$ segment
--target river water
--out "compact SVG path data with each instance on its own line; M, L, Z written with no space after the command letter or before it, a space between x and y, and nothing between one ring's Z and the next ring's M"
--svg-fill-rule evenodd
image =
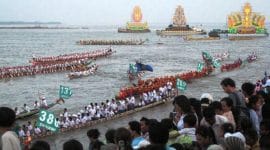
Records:
M71 98L67 100L65 104L54 107L51 110L58 114L66 107L71 112L78 112L83 106L93 102L100 102L114 97L118 92L121 87L130 85L127 75L128 64L140 59L143 63L152 65L154 69L154 73L146 73L143 79L167 75L171 75L192 70L196 70L197 64L202 60L201 55L201 51L207 51L212 54L222 53L228 51L230 52L230 58L224 62L232 62L239 57L245 59L250 53L255 51L258 56L258 60L239 69L230 72L222 73L218 70L209 76L201 79L192 81L188 86L184 94L190 97L194 97L199 98L201 94L206 92L212 94L215 100L218 100L225 95L219 85L222 78L231 77L236 80L237 87L240 87L242 82L249 81L253 82L262 77L265 71L270 69L270 45L269 37L260 39L243 41L230 41L225 38L215 41L185 41L179 37L160 37L156 35L155 30L163 28L164 26L157 25L152 27L152 33L136 34L129 34L117 33L117 27L112 26L92 27L88 29L6 29L0 30L0 66L8 66L27 65L33 54L37 56L56 56L61 54L90 51L107 48L109 46L103 46L77 45L76 41L83 39L105 39L109 40L126 39L149 39L145 44L136 46L112 46L112 49L116 51L112 56L97 60L96 63L100 66L97 72L94 76L72 80L67 79L67 73L58 73L26 77L22 77L0 81L0 105L14 108L15 106L19 107L26 103L32 106L33 102L38 99L39 92L45 96L49 103L58 97L59 85L71 86L73 94ZM104 123L98 127L103 135L109 127L117 127L127 125L128 121L146 116L159 119L167 117L171 110L171 105L164 105L120 119ZM75 131L48 138L54 149L61 149L62 143L70 138L75 138L83 142L86 148L88 144L86 133L87 129ZM223 24L216 24L214 25L202 25L205 29L209 30L213 28L224 28ZM158 42L164 43L161 46Z

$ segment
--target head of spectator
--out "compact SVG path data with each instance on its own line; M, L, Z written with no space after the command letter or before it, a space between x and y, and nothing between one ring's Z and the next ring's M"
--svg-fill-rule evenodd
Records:
M221 102L217 101L215 101L211 103L209 107L213 107L215 111L216 114L218 115L222 115L223 113L222 105Z
M91 142L97 140L99 138L100 134L101 133L97 130L99 129L91 129L87 131L87 135L89 139Z
M83 150L83 145L78 141L74 139L73 139L66 141L63 145L63 150Z
M0 131L3 132L4 132L10 129L13 125L15 121L16 116L14 110L11 109L7 107L0 107Z
M225 113L231 111L233 107L233 103L232 99L228 97L223 97L225 98L222 98L220 102L221 102L223 112Z
M255 87L256 87L253 83L249 82L244 82L246 83L243 83L241 87L242 91L242 92L246 98L248 98L253 95L255 94Z
M108 132L105 133L105 136L107 144L110 143L115 143L114 138L114 137L116 130L114 129L110 129L106 131Z
M105 132L106 144L104 145L102 145L100 149L103 150L117 150L117 148L118 148L116 144L115 145L114 137L116 130L114 129L108 129L106 133ZM96 147L94 144L93 147L94 149L94 145ZM98 147L97 148L98 150Z
M162 124L158 122L154 124L152 124L150 125L149 130L149 139L151 144L159 144L164 146L164 148L168 140L169 136L169 132L167 128L163 126L162 125Z
M203 116L206 122L211 125L215 124L216 121L215 114L216 116L214 108L210 107L208 107L204 109L203 112Z
M240 127L240 131L244 133L245 132L248 130L253 128L253 125L250 119L248 118L243 118L242 120L241 118Z
M169 131L177 129L177 128L174 124L172 119L168 118L165 118L161 120L161 122L162 126L166 127Z
M251 95L253 96L249 97L249 101L247 106L249 106L247 107L256 111L260 110L261 106L261 103L259 97L256 95Z
M207 149L207 147L213 144L216 144L216 138L215 140L214 130L213 132L212 128L204 126L201 126L197 128L196 131L196 139L201 149Z
M191 104L191 109L194 114L195 112L198 118L198 122L200 122L202 118L202 117L201 102L195 98L191 98L189 99Z
M213 96L209 93L203 93L200 98L201 101L203 98L207 98L209 100L209 104L213 102L214 101Z
M256 130L254 129L251 129L247 130L245 133L244 131L244 135L246 140L246 145L250 146L252 150L253 149L255 148L253 148L257 143L258 145L258 135Z
M203 93L200 98L201 107L201 111L202 111L206 108L210 106L209 105L212 103L213 99L213 96L211 94L207 93Z
M260 124L260 135L270 135L270 120L263 120Z
M223 147L224 147L229 150L245 150L245 144L240 138L233 136L229 136L231 137L226 137L224 141Z
M132 138L131 135L130 131L128 129L124 128L120 127L122 128L118 128L115 133L114 140L117 145L119 150L132 150L131 145Z
M262 150L266 149L270 147L270 141L269 143L270 139L270 121L268 120L263 120L260 124L260 135L261 135L260 139L259 143L260 141L260 146Z
M50 150L50 146L48 142L40 140L38 140L34 142L31 146L30 150Z
M233 124L229 123L225 123L223 124L222 124L219 137L224 137L225 133L234 133L234 128Z
M262 90L261 90L257 92L257 96L259 96L259 98L263 100L263 103L267 103L270 102L266 100L270 100L268 98L268 95Z
M184 128L196 128L197 119L195 115L191 114L189 114L185 116L183 120L184 122Z
M140 123L137 121L132 121L127 124L129 124L129 128L131 133L132 138L134 138L139 137L141 132Z
M140 120L140 125L142 134L145 135L147 132L148 134L149 126L150 122L148 118L144 117L143 116Z
M225 93L229 93L227 94L235 92L236 88L236 86L235 81L230 78L226 78L222 80L220 84L222 87Z
M20 142L16 133L11 130L15 121L16 116L14 110L11 109L7 107L0 107L0 136L1 134L0 141L0 149L6 150L20 150L21 148Z
M88 129L87 135L90 141L89 145L89 149L91 148L95 148L100 149L101 146L104 145L103 142L99 141L99 139L98 139L100 135L100 133L98 129L90 129L89 131Z
M191 113L191 107L189 99L185 96L184 95L180 95L176 97L175 97L173 102L175 109L175 111L180 113L183 114Z

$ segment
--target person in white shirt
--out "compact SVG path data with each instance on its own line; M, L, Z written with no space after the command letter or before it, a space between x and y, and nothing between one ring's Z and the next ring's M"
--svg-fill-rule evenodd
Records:
M26 136L24 131L21 126L19 129L19 132L18 133L20 138L23 137L25 137Z
M75 123L72 117L69 117L68 124L69 122L69 127L74 127L75 125Z
M15 114L14 110L11 109L7 107L0 107L0 131L1 135L0 140L0 149L5 150L21 150L20 142L18 137L16 133L12 131L11 132L11 127L12 128L16 118L16 114Z
M40 128L39 128L36 126L35 125L34 132L37 136L38 135L42 133L41 132Z
M69 115L67 111L67 108L64 108L64 111L63 116L66 118L68 118Z
M30 121L28 121L28 127L27 125L28 130L32 133L33 127Z
M23 107L24 112L30 112L30 109L25 103Z
M216 140L219 141L220 141L220 137L219 134L220 134L222 129L221 128L221 127L223 124L228 122L228 119L226 117L218 115L215 114L215 112L214 108L210 107L208 107L203 110L203 118L200 123L201 126L211 127L213 130L215 134Z
M41 100L41 106L39 107L46 108L48 107L48 105L45 97L42 97Z
M40 107L40 103L37 101L35 101L34 105L34 109L39 109Z
M78 114L75 121L75 124L78 125L81 123L80 116L80 114Z
M20 114L20 110L19 112L18 107L15 107L14 112L15 110L15 114L16 116Z

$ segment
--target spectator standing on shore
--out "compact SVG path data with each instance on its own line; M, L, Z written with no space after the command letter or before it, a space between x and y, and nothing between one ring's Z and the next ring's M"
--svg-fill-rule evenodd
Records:
M261 120L259 120L259 117L257 113L255 112L261 108L261 104L259 100L259 97L255 95L253 97L252 95L249 99L249 101L248 106L250 115L250 119L253 125L253 128L257 131L258 135L260 131L260 124Z
M18 138L18 137L15 132L11 131L11 129L15 121L16 116L14 111L11 109L7 107L0 107L0 133L1 137L0 142L0 149L3 150L21 150L20 142Z
M50 146L48 142L40 140L36 141L31 145L31 146L30 150L50 150Z
M199 146L201 150L207 150L208 147L213 144L216 144L216 139L213 131L212 128L204 126L199 126L201 127L197 128L196 133L196 139Z
M66 141L63 145L63 150L83 150L83 145L78 141L74 139L70 139L72 140Z
M226 78L222 80L220 84L222 87L225 93L227 93L230 98L232 99L234 108L235 108L233 112L234 118L236 122L237 128L239 128L241 119L244 118L249 118L249 112L247 108L244 96L241 92L236 89L236 86L235 81L230 78Z
M132 121L130 122L129 123L129 127L133 140L132 138L132 142L131 145L133 149L138 149L142 147L144 147L150 144L150 143L141 136L141 130L140 123L137 121Z
M140 124L142 137L148 141L149 141L149 131L148 133L149 129L150 121L148 118L142 117L140 120Z
M105 134L106 141L106 145L102 145L101 148L101 150L117 150L117 145L115 144L114 137L116 130L114 129L109 129Z
M174 109L177 113L174 119L174 121L177 126L178 130L180 130L184 128L184 124L183 119L187 114L193 114L192 110L191 109L191 105L189 100L186 96L182 95L175 97L173 102L174 108Z
M122 127L120 128L119 128L116 130L114 140L117 145L118 149L119 150L132 150L131 143L132 139L130 131L127 129Z
M221 99L221 103L223 112L222 116L226 117L228 120L234 127L235 129L236 125L235 120L232 112L233 104L232 98L231 100L229 97L225 97Z
M204 108L203 115L203 119L201 121L200 125L202 126L211 127L214 132L215 137L216 141L220 142L219 141L219 135L221 132L221 128L223 124L228 122L228 121L225 117L218 115L215 114L215 112L214 108L210 107L209 107L205 109Z
M90 129L89 131L88 129L87 135L90 141L89 146L89 150L91 150L100 149L102 145L103 145L105 144L98 139L100 135L100 131L99 133L98 129Z

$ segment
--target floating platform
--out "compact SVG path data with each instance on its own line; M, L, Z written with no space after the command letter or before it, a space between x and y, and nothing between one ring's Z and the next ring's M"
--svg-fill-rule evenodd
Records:
M187 36L187 37L182 38L187 41L202 41L215 40L220 40L220 37L191 37Z
M228 34L228 39L231 40L250 40L258 38L262 38L270 36L267 34Z
M118 28L118 33L148 33L152 31L150 29L136 30L132 30L125 28Z
M181 36L196 35L204 35L207 33L204 31L197 31L193 30L183 31L179 31L163 30L157 30L156 33L157 35L164 36Z

